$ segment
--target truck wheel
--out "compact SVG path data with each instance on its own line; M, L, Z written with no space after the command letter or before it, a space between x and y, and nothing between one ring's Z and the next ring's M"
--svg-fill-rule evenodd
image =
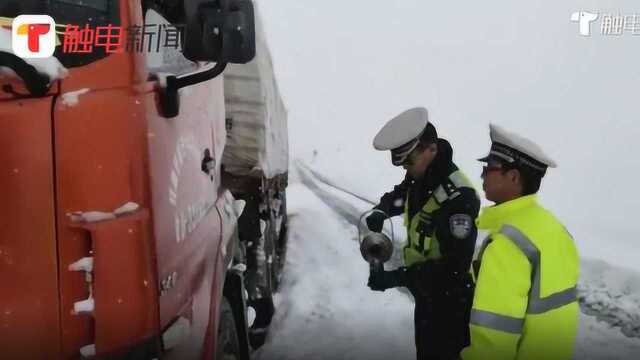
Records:
M218 337L216 355L214 360L239 360L241 356L240 348L232 309L227 299L223 297L221 302L220 321L218 332Z
M280 276L281 271L278 244L277 234L275 231L275 221L272 221L269 227L268 240L269 245L268 248L268 257L272 260L267 263L268 269L268 273L270 284L269 288L272 294L278 291Z
M277 252L278 250L279 271L282 272L286 261L286 257L288 241L288 227L286 211L283 216L279 232L278 247Z
M274 281L277 277L274 275L276 268L276 252L275 233L273 230L273 221L269 221L267 228L263 236L264 246L264 250L267 260L262 264L264 271L264 279L267 284L261 285L252 284L252 286L257 286L259 297L250 300L249 305L256 311L256 317L249 331L249 341L252 348L256 349L262 346L265 342L269 326L275 312L273 298L277 285Z
M286 260L287 240L288 236L287 231L288 231L286 207L286 196L284 196L280 211L281 217L280 227L277 233L277 238L274 231L274 238L273 265L271 269L272 285L274 292L277 291L281 282L282 274ZM277 222L273 221L274 225Z

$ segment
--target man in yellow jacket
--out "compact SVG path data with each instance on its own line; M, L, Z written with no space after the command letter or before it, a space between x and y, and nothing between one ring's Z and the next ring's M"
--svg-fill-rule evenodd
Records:
M463 360L542 359L571 359L578 329L579 307L576 298L576 289L579 273L579 258L573 239L563 225L548 211L539 205L536 194L548 167L556 167L555 163L535 143L518 135L506 131L495 125L490 125L492 145L489 155L479 160L487 163L482 174L484 191L488 200L493 201L495 205L484 209L477 220L477 227L489 233L473 266L476 283L473 305L470 318L471 344L460 353Z

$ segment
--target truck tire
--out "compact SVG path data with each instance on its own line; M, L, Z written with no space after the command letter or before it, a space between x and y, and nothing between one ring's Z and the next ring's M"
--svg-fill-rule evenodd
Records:
M282 220L280 226L278 240L278 245L277 249L278 253L279 270L280 274L283 270L286 261L286 257L288 242L288 222L286 200L286 193L284 194L280 214L282 214Z
M267 241L268 257L271 260L267 263L268 269L269 283L270 281L269 287L272 294L277 292L279 287L281 270L277 234L275 230L276 221L272 220L269 226L268 236Z
M277 292L279 288L281 281L283 270L286 260L287 239L288 237L287 233L288 229L287 225L286 202L286 196L283 196L282 204L279 213L281 217L280 228L275 231L275 227L277 223L276 219L272 220L272 224L274 225L274 231L270 232L273 237L272 243L273 243L271 255L273 260L270 269L269 268L271 279L271 287L273 292Z
M221 302L220 317L216 354L214 360L241 360L241 352L232 308L227 299L223 297Z
M264 249L267 260L263 263L266 286L259 288L260 297L249 300L249 305L256 311L256 317L253 324L249 330L249 343L254 350L259 348L264 344L275 310L273 298L273 294L275 293L277 284L274 283L276 266L275 250L276 246L275 242L276 238L273 228L274 221L270 220L267 224L267 227L263 235L264 245Z

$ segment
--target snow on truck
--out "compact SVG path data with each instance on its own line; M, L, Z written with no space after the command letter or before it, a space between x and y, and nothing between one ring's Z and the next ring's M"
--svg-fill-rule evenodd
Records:
M258 346L273 313L272 293L276 287L286 243L285 195L288 158L285 111L274 80L270 60L260 28L255 28L253 3L249 0L1 0L0 6L0 162L4 165L0 175L0 284L0 359L80 359L87 358L142 359L250 359L250 341ZM55 20L58 39L54 58L25 60L12 53L11 31L29 37L29 26L13 29L13 19L24 14L47 14ZM106 28L120 28L124 32L120 52L96 44L86 52L87 43L71 43L73 25L77 40Z

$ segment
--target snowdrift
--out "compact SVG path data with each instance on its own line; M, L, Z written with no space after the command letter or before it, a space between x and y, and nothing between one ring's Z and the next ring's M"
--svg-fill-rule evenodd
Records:
M640 275L630 270L612 265L602 260L583 259L581 265L581 276L578 288L578 296L582 312L614 327L619 327L623 334L629 337L640 338Z

